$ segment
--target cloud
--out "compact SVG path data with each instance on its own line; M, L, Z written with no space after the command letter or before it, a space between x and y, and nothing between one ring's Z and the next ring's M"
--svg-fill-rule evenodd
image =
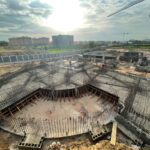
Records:
M35 1L32 1L29 3L30 11L31 14L35 14L35 15L43 17L47 17L51 14L52 10L52 7L45 3L43 3L38 0L33 0Z
M114 40L121 40L122 32L129 32L128 39L143 39L149 38L150 32L149 27L150 23L149 12L150 0L145 0L144 2L132 7L117 14L109 18L106 16L125 6L131 1L129 0L79 0L81 9L82 9L84 16L84 23L82 27L75 30L71 32L68 32L68 34L74 34L77 40ZM48 4L43 2L47 1L39 0L0 0L0 31L1 37L7 39L8 37L15 36L29 35L34 36L48 36L58 33L50 28L42 26L41 20L46 18L53 14L53 9L50 5L50 0Z
M30 7L35 8L50 8L50 6L48 4L40 2L41 1L35 0L33 1L29 4Z
M21 10L25 8L20 2L21 1L15 0L6 0L6 4L8 9L17 10Z
M95 38L96 40L98 36L99 41L100 40L105 39L113 39L122 40L121 35L124 32L128 32L130 33L127 38L129 39L132 38L142 39L145 37L150 38L150 37L147 36L150 35L150 30L148 30L150 22L150 19L148 19L150 1L146 1L146 0L142 3L135 6L109 18L107 18L107 15L127 5L130 1L131 0L80 0L81 4L81 8L82 7L86 10L85 17L85 22L87 25L84 31L84 33L82 29L79 33L81 36L82 32L85 34L85 30L87 31L86 33L86 37L89 38L93 36L91 36L94 32ZM104 32L106 36L107 34L108 36L109 37L104 36Z
M145 0L136 0L134 1L133 1L129 3L122 8L108 15L108 17L110 17L119 13L120 12L122 12L124 10L129 9L129 8L134 6L135 5L144 1Z
M0 33L4 35L5 34L10 33L10 35L16 33L24 34L27 29L28 28L32 26L33 27L35 27L31 29L34 30L34 28L41 26L38 24L40 19L48 17L51 13L52 10L50 6L46 4L38 2L39 1L23 0L5 0L7 1L2 0L0 6ZM30 24L30 26L27 26L27 24ZM28 34L30 34L29 31ZM6 29L7 26L7 31Z

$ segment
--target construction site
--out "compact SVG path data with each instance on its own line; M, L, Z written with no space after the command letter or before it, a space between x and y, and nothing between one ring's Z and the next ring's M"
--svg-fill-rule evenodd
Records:
M134 60L137 55L131 54L135 57L126 60L126 54L123 56L110 54L110 52L78 52L53 55L45 54L12 55L0 57L0 96L0 150L87 150L136 150L141 149L146 150L150 149L150 111L149 107L150 103L150 73L146 71L133 70L133 68L139 67L148 67L148 61L139 57L138 60ZM135 66L135 61L139 64Z

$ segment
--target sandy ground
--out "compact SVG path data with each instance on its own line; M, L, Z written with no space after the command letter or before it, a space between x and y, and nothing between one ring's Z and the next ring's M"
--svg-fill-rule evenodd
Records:
M138 75L144 77L149 77L150 79L150 73L144 73L136 71L135 72L135 67L128 67L122 66L118 66L118 69L117 67L116 71L126 74L126 73L130 73L136 75Z
M29 52L26 50L17 50L7 49L9 50L5 49L0 51L0 56L5 56L12 55L16 55L23 54Z
M101 141L96 144L92 145L87 142L86 144L86 142L80 145L81 144L77 143L70 144L71 150L76 150L78 148L81 150L92 150L90 149L95 150L133 150L133 149L123 144L117 143L115 146L111 145L109 141ZM78 145L80 146L77 146Z
M21 66L19 65L4 65L0 66L0 76L6 73L14 72L21 68Z
M48 149L49 145L51 145L51 143L56 142L60 142L61 146L62 149L60 150L69 150L67 149L72 150L138 150L133 148L132 148L124 144L120 143L116 143L116 145L114 146L109 143L111 142L107 140L103 140L98 142L94 144L91 144L91 143L86 136L83 135L75 138L73 138L63 139L59 141L59 140L49 142L45 143L44 147L42 148L44 149Z
M40 64L40 62L33 62L35 63L31 62L33 63L29 63L23 64L24 63L16 64L11 64L13 65L7 64L1 64L0 67L0 76L4 75L4 74L8 73L12 72L11 73L16 71L23 67L31 65L32 67L34 65L35 66Z
M18 143L21 139L18 137L5 132L1 130L0 131L0 150L19 150L16 145L18 144Z

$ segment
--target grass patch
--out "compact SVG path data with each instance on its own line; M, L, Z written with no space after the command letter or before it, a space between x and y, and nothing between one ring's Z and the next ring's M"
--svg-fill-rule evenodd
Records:
M48 53L53 54L57 54L65 52L69 51L68 50L56 49L50 49L49 48Z
M67 52L72 52L77 50L74 49L51 49L47 50L49 52L47 53L53 54L57 54Z
M5 48L1 47L0 46L0 51L5 51Z
M150 53L150 45L131 45L127 46L119 46L117 47L117 46L113 48L120 48L126 49L130 51L149 51Z

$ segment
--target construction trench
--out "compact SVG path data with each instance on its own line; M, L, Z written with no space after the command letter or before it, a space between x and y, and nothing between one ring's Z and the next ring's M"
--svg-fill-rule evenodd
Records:
M90 81L94 78L97 78L97 82L101 83L101 86L96 86L92 83L78 85L78 78L73 79L70 81L70 77L67 77L68 81L65 80L65 82L70 82L69 86L70 89L63 87L60 88L61 80L57 90L57 87L53 87L53 83L49 82L52 85L39 88L36 86L30 90L25 94L21 94L21 98L14 97L14 99L10 99L9 101L5 100L0 103L0 116L1 120L0 123L1 129L14 134L18 135L22 137L22 141L19 146L32 146L30 145L42 147L40 143L45 139L55 139L74 136L81 135L88 133L89 137L93 141L105 139L105 136L110 135L113 120L116 120L118 124L118 130L124 134L127 138L132 140L134 144L138 145L149 144L150 139L149 134L149 117L140 111L134 105L135 97L138 90L138 85L142 86L145 91L142 81L147 82L145 79L141 79L142 82L138 82L138 78L131 76L131 80L130 76L119 74L110 71L92 75L83 68L83 70L75 71L79 73L83 72L87 75ZM52 80L56 80L52 78L54 77L46 74L42 74L46 72L47 65L43 65L44 69L40 67L34 73L41 73L41 78L38 82L42 80L46 83ZM124 93L116 94L113 90L113 85L117 85L122 91L126 85L128 91L127 98L123 101ZM30 84L28 83L34 84L32 76L37 78L37 75L29 71L29 73L24 72L22 78L26 77L24 74L28 77L25 81L25 85ZM19 83L16 76L15 84ZM71 83L74 83L74 86L70 86ZM83 80L79 77L80 82ZM9 81L11 84L11 76ZM133 83L129 84L133 79ZM141 100L145 101L148 99L143 99ZM20 87L18 86L18 93ZM122 100L124 105L121 104ZM98 81L99 77L101 81ZM127 79L130 78L126 83ZM135 96L130 96L133 94ZM24 89L21 89L22 92ZM102 86L103 84L106 86ZM132 100L134 101L127 101Z
M8 106L3 108L0 112L1 118L1 128L10 132L24 137L25 135L30 134L38 135L39 137L50 138L60 138L64 137L77 135L90 132L93 139L94 140L98 139L102 137L103 137L103 133L99 134L99 132L94 129L95 124L98 125L98 123L101 127L103 124L100 120L104 118L102 116L111 113L117 109L118 101L118 97L114 95L97 88L89 84L74 89L60 90L38 89L26 96L12 104ZM71 114L67 116L56 116L48 118L50 119L41 118L37 118L32 114L29 115L31 116L26 116L22 115L21 117L16 117L16 113L21 114L22 110L29 105L35 104L38 99L44 98L44 101L54 101L58 103L64 102L68 101L69 102L77 101L82 98L86 96L86 95L92 97L92 98L96 97L96 101L101 100L102 100L103 106L105 106L104 110L98 114L97 115L97 116L93 114L88 112L83 108L82 112L80 112L80 115L75 115ZM105 131L104 135L110 133L110 129L109 131L105 126ZM108 121L110 120L105 118L106 120L105 125L111 123ZM52 112L51 111L49 115L51 115ZM93 137L93 135L97 135ZM67 103L64 104L67 105ZM107 106L110 105L110 107ZM55 110L58 111L60 110Z

